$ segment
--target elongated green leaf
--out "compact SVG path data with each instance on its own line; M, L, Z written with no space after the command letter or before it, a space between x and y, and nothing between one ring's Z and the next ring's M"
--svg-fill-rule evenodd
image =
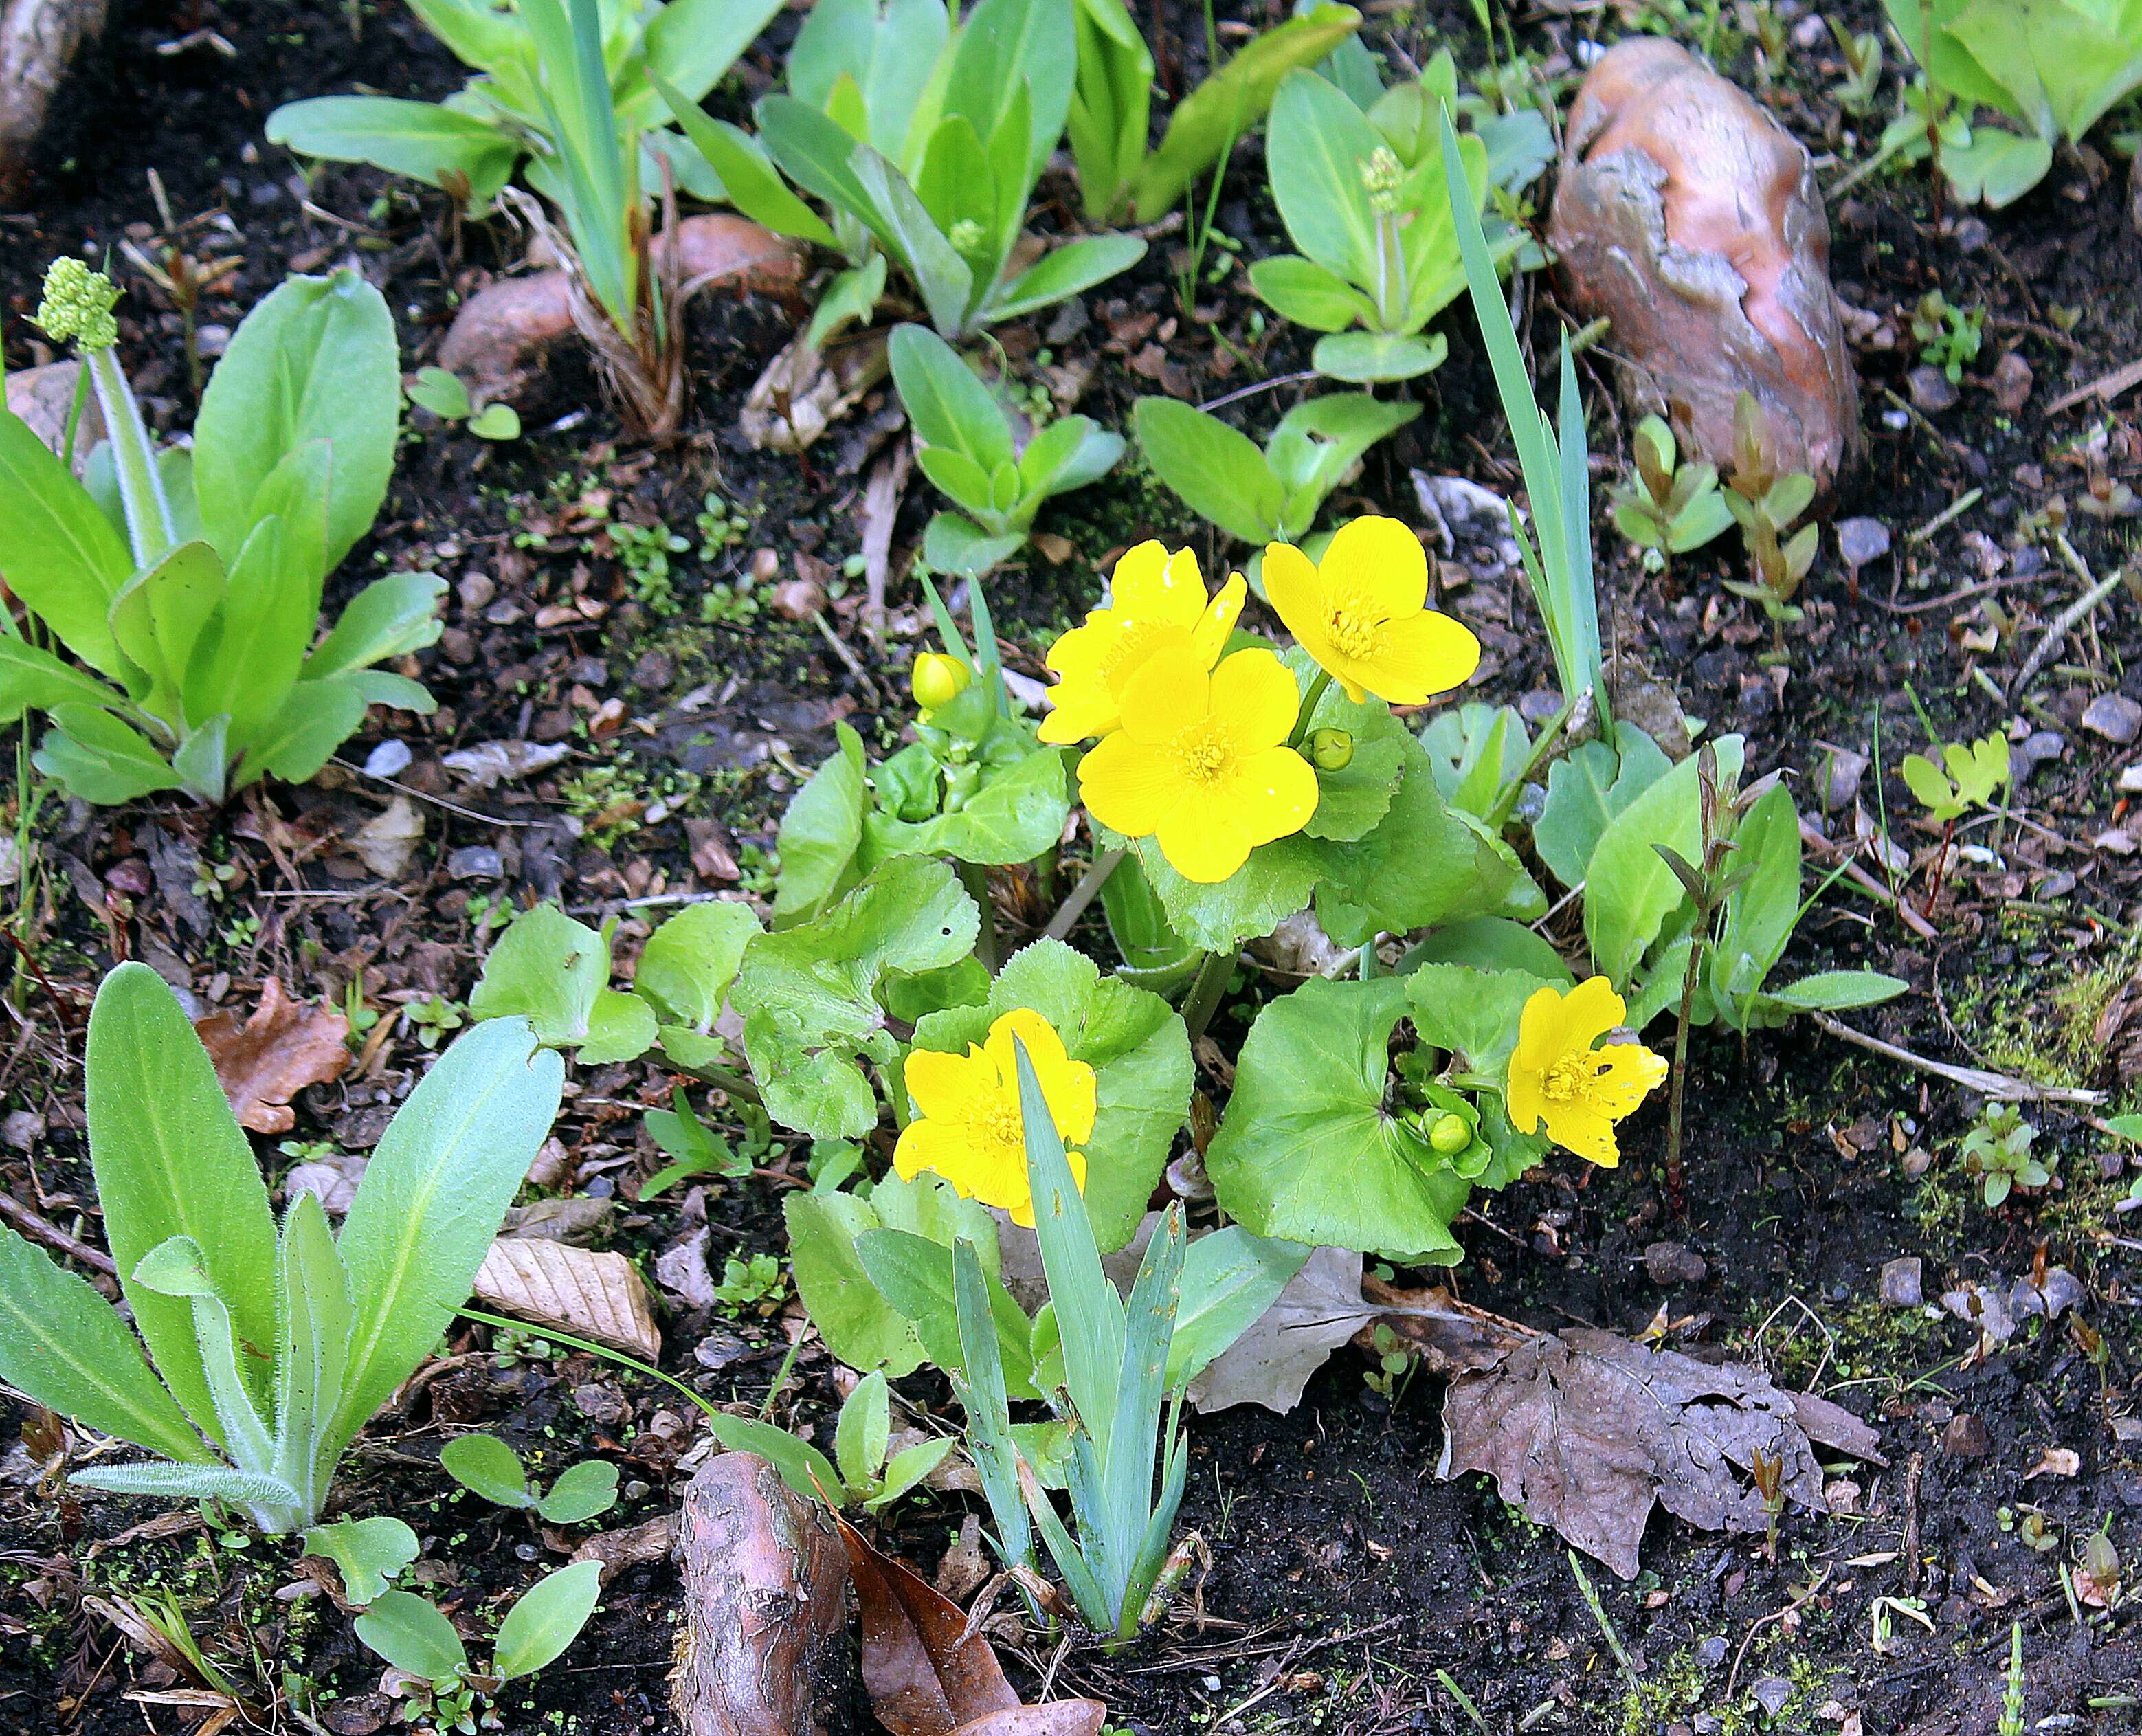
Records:
M792 801L782 821L777 839L779 873L772 919L777 930L818 915L852 881L854 858L861 837L868 793L862 742L850 725L837 724L837 752L816 770Z
M492 1504L514 1509L529 1508L534 1505L521 1461L509 1445L494 1434L476 1433L459 1436L447 1443L440 1453L440 1466L457 1482Z
M787 59L789 90L815 110L825 111L844 75L865 100L868 141L890 159L901 160L916 111L947 42L950 27L944 0L821 0L808 12Z
M1193 1378L1262 1316L1313 1251L1307 1245L1257 1237L1236 1224L1191 1240L1184 1251L1181 1275L1181 1300L1168 1349L1166 1387L1170 1393L1180 1393Z
M1671 913L1687 898L1681 884L1656 851L1664 844L1690 863L1701 860L1702 846L1698 795L1698 759L1692 756L1652 783L1606 826L1590 859L1586 885L1585 927L1595 966L1623 989ZM1721 787L1737 781L1744 751L1739 736L1727 736L1715 743Z
M102 805L119 805L153 792L180 787L180 781L170 761L140 732L108 711L91 705L71 703L55 707L51 714L56 727L47 732L32 759L37 769L83 801Z
M806 1499L839 1503L844 1492L842 1482L833 1466L817 1447L772 1423L723 1414L705 1418L709 1431L726 1449L753 1452L772 1463L788 1488Z
M378 96L326 96L285 104L269 115L265 131L268 141L308 158L366 164L440 189L464 180L469 206L477 210L488 205L509 180L522 151L509 133L491 121L434 103Z
M151 714L175 724L182 714L181 696L195 645L205 625L224 600L227 582L223 561L206 541L182 542L123 586L112 602L110 617L112 632L122 653L148 676L148 685L140 701Z
M205 1461L210 1456L172 1397L158 1381L118 1314L84 1280L63 1270L12 1230L0 1225L0 1381L77 1423L180 1461Z
M466 1662L466 1650L449 1619L427 1600L406 1591L389 1591L380 1595L353 1625L358 1639L397 1669L428 1681L453 1680Z
M1126 1335L1113 1428L1105 1444L1101 1521L1108 1534L1108 1559L1123 1580L1108 1588L1119 1625L1125 1616L1124 1603L1151 1520L1154 1474L1168 1359L1180 1298L1184 1246L1180 1206L1172 1206L1162 1214L1161 1227L1148 1243L1125 1308Z
M0 631L0 722L12 723L31 708L51 712L65 706L105 707L120 703L121 696L91 677L19 637Z
M296 1504L297 1492L275 1477L212 1464L145 1462L125 1465L96 1466L70 1472L69 1482L114 1493L185 1501L220 1501L251 1507L289 1507Z
M249 1388L249 1374L225 1297L219 1295L202 1260L200 1250L190 1236L176 1235L150 1251L136 1266L135 1283L167 1295L185 1298L191 1304L195 1332L225 1450L240 1470L278 1476L270 1427Z
M887 1383L882 1373L875 1371L865 1376L842 1403L836 1426L835 1459L843 1481L851 1489L865 1489L876 1483L883 1467L890 1437L890 1403Z
M1378 281L1377 223L1363 179L1363 167L1384 141L1359 109L1330 83L1306 69L1288 73L1271 104L1268 155L1272 192L1291 239L1302 254L1350 284L1366 288Z
M400 1109L371 1157L337 1244L350 1280L356 1314L345 1394L330 1432L338 1446L351 1438L435 1344L452 1310L464 1300L501 1220L556 1113L564 1070L555 1052L537 1052L533 1033L521 1019L498 1019L475 1026L445 1053Z
M445 581L429 573L407 572L388 575L366 586L348 604L327 637L307 660L304 673L308 680L320 680L339 673L363 668L435 644L443 629L435 608L446 589Z
M134 572L135 564L126 541L91 496L29 427L12 413L0 408L0 497L8 504L0 516L0 578L78 658L102 673L121 678L126 670L106 621L111 601Z
M968 1416L967 1445L996 1526L996 1543L1000 1557L1012 1566L1031 1563L1033 1535L1018 1481L1019 1457L1009 1420L1006 1373L1001 1359L1002 1331L991 1329L994 1303L974 1244L962 1238L950 1249L954 1313L962 1362L953 1384Z
M185 697L187 716L195 721L220 713L229 715L233 739L249 742L282 706L303 669L316 625L325 560L326 520L332 446L318 440L289 453L260 491L263 511L233 565L220 605L204 626L185 668Z
M1231 141L1261 123L1281 81L1290 72L1321 61L1359 27L1361 15L1350 6L1320 5L1305 17L1291 19L1254 40L1182 101L1172 115L1161 145L1144 165L1137 181L1135 211L1139 224L1152 222L1177 204L1195 180L1217 162Z
M925 327L905 323L896 328L888 343L888 355L895 383L918 439L927 447L945 448L967 459L985 473L1015 457L1009 423L994 397L948 343Z
M281 706L244 746L244 755L234 782L238 788L269 773L294 782L305 782L316 775L334 752L362 723L368 703L364 684L356 672L346 672L323 679L302 679L288 692Z
M496 1640L495 1674L507 1679L533 1674L551 1663L572 1644L595 1610L600 1591L601 1563L588 1559L552 1571L518 1599L501 1625Z
M974 272L931 217L908 180L893 164L866 145L856 145L850 156L851 174L865 194L874 230L906 269L921 295L933 325L945 336L966 336L968 312L975 299Z
M1103 234L1083 238L1055 249L992 295L988 303L990 320L995 323L1017 318L1079 294L1129 269L1144 255L1146 243L1130 235Z
M755 140L734 125L708 116L697 103L656 75L654 86L687 138L719 176L726 198L739 212L779 234L802 239L831 249L838 245L833 230L788 188Z
M670 0L647 26L642 43L649 76L668 81L695 104L720 80L781 8L782 0Z
M166 1384L200 1427L212 1428L215 1412L189 1301L152 1290L134 1276L142 1257L175 1235L191 1237L210 1280L230 1308L249 1390L264 1395L276 1333L274 1226L256 1161L225 1098L212 1064L169 987L147 965L126 963L105 977L89 1019L86 1067L87 1125L92 1164L109 1247L135 1320Z
M1132 419L1138 442L1160 480L1194 510L1246 543L1261 544L1280 537L1286 495L1259 448L1246 436L1213 416L1175 399L1148 396L1135 402Z
M261 490L289 452L318 439L332 442L333 456L326 521L325 560L330 570L369 529L385 495L398 427L401 396L398 358L392 322L380 293L354 271L345 268L326 277L292 277L254 308L240 325L209 382L195 430L195 479L205 532L228 562L234 560L262 511Z
M340 1573L347 1600L361 1607L373 1602L387 1589L387 1582L415 1561L419 1552L419 1542L412 1529L399 1517L384 1515L313 1526L304 1536L304 1552L333 1561Z

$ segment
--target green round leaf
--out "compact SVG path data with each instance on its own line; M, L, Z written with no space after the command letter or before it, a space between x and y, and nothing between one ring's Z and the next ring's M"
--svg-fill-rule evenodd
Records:
M431 1682L454 1679L466 1662L466 1650L449 1619L425 1599L405 1591L387 1591L353 1624L358 1639L397 1669Z
M576 1562L545 1576L516 1601L499 1627L496 1644L495 1673L504 1679L535 1674L555 1660L577 1636L594 1610L600 1591L600 1563L590 1560Z
M1448 1226L1466 1201L1468 1188L1409 1123L1387 1109L1389 1034L1410 1009L1406 979L1382 978L1366 982L1313 979L1263 1009L1241 1050L1234 1092L1206 1161L1221 1206L1255 1235L1348 1248L1414 1264L1453 1264L1463 1255Z
M441 1453L441 1466L457 1481L485 1499L501 1506L518 1508L531 1506L523 1466L511 1447L498 1438L484 1433L460 1436L447 1443Z
M582 1523L609 1510L617 1501L619 1474L615 1463L606 1460L592 1459L575 1463L560 1474L536 1506L542 1518L555 1526Z

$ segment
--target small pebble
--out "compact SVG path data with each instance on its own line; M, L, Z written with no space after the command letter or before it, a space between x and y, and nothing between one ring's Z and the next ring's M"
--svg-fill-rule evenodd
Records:
M1912 403L1921 412L1930 414L1940 413L1953 407L1960 397L1957 386L1950 381L1942 371L1927 365L1911 369L1907 382Z
M1877 518L1861 516L1841 520L1834 526L1841 559L1854 571L1890 552L1893 540L1888 526Z
M382 777L394 777L410 765L413 756L408 746L399 740L389 739L380 743L373 748L365 761L364 769L368 775Z
M1794 1690L1790 1680L1780 1676L1769 1676L1758 1680L1748 1690L1750 1698L1762 1708L1766 1716L1772 1719L1778 1717L1792 1698Z
M450 875L457 880L496 879L502 876L504 870L500 851L490 846L473 846L457 849L450 854L447 865Z
M1662 1288L1681 1284L1700 1284L1708 1275L1708 1265L1703 1257L1681 1244L1671 1241L1659 1241L1650 1245L1645 1250L1645 1264L1652 1282Z
M1942 1439L1942 1450L1951 1457L1967 1459L1983 1458L1991 1452L1990 1437L1983 1422L1974 1413L1964 1413L1953 1418L1945 1428Z
M1922 1263L1917 1256L1906 1256L1885 1263L1880 1274L1879 1296L1883 1305L1893 1308L1917 1308L1923 1305Z
M2095 698L2084 711L2080 722L2083 727L2118 745L2130 745L2142 731L2142 704L2120 693L2105 693Z
M1730 1650L1728 1640L1722 1636L1709 1636L1699 1642L1695 1650L1695 1659L1699 1666L1706 1670L1715 1669L1725 1662Z

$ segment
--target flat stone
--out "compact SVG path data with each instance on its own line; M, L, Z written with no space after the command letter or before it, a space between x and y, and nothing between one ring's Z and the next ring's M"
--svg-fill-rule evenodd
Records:
M1985 1457L1991 1451L1990 1436L1982 1419L1973 1413L1965 1413L1954 1417L1945 1428L1942 1438L1942 1451L1950 1457L1973 1460Z
M1890 552L1893 540L1888 526L1877 518L1861 516L1841 520L1834 526L1840 558L1854 571Z
M1793 1696L1793 1685L1788 1679L1775 1675L1761 1678L1748 1689L1749 1698L1762 1708L1766 1716L1774 1719L1779 1716Z
M1934 415L1954 407L1960 395L1957 384L1950 381L1943 371L1927 365L1912 368L1906 378L1912 405L1923 412Z
M450 875L457 880L496 879L503 876L504 868L501 856L496 849L484 845L457 848L450 854L447 865Z
M67 423L72 412L83 365L76 360L64 360L7 373L4 390L6 408L26 423L55 455L63 449ZM74 471L81 475L91 449L105 438L106 431L98 400L93 392L86 395L76 437Z
M2142 732L2142 705L2120 693L2100 694L2088 705L2080 720L2081 727L2118 745L2130 745Z
M1922 1263L1919 1257L1906 1255L1884 1264L1880 1275L1879 1297L1883 1305L1893 1308L1915 1309L1923 1305Z
M1708 1264L1699 1254L1679 1243L1664 1240L1651 1244L1645 1250L1645 1265L1653 1283L1663 1288L1682 1284L1700 1284L1708 1275Z

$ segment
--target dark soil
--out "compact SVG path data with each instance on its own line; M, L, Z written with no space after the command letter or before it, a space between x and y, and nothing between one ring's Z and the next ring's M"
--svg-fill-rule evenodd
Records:
M1372 1387L1373 1359L1342 1351L1294 1413L1239 1410L1194 1423L1186 1524L1210 1547L1177 1618L1128 1652L1006 1649L1141 1730L1991 1732L2012 1622L2034 1729L2131 1729L2142 1679L2132 1593L2110 1614L2073 1601L2082 1540L2104 1528L2130 1564L2142 1556L2142 1471L2133 1411L2142 1220L2118 1215L2132 1171L2080 1116L2033 1108L2041 1146L2059 1154L2056 1182L2038 1196L1985 1210L1954 1152L1975 1101L1808 1027L1698 1038L1690 1092L1688 1206L1676 1219L1661 1197L1662 1109L1626 1132L1631 1161L1616 1172L1559 1162L1478 1206L1456 1281L1468 1300L1546 1328L1577 1322L1762 1364L1849 1405L1882 1429L1887 1468L1840 1464L1833 1512L1788 1516L1772 1561L1760 1541L1655 1521L1628 1586L1593 1571L1596 1615L1561 1545L1474 1478L1444 1482L1434 1383L1405 1374ZM426 425L407 441L388 507L339 584L379 568L435 569L457 587L442 645L414 661L442 708L431 720L378 714L342 759L360 767L382 741L412 752L397 782L418 797L426 831L398 883L355 866L344 841L397 792L351 769L258 793L220 816L171 802L47 813L46 871L22 930L75 1022L97 976L119 956L150 959L206 1008L276 974L299 993L340 999L347 985L389 1012L467 993L486 944L489 910L561 896L576 912L621 914L623 940L663 915L634 901L738 881L763 892L771 826L837 718L889 742L906 718L920 598L900 575L930 506L917 481L896 538L891 642L881 650L861 630L859 546L865 467L891 429L877 402L799 461L744 448L732 432L794 312L767 302L703 299L686 438L659 453L624 445L584 361L556 358L527 438L504 447ZM1785 665L1763 663L1769 629L1718 584L1737 556L1681 560L1664 579L1646 577L1602 520L1598 543L1623 644L1671 681L1691 714L1749 735L1751 767L1799 779L1804 811L1821 809L1834 751L1868 755L1857 800L1930 855L1895 766L1923 743L2003 726L2051 733L2016 802L2028 822L1972 833L1920 939L1841 885L1804 923L1790 965L1859 964L1906 977L1916 990L1860 1027L1919 1054L2093 1086L2123 1106L2141 1068L2131 1029L2101 1017L2135 968L2136 861L2113 787L2127 751L2080 726L2091 698L2142 696L2131 604L2118 594L2018 701L1998 697L2038 635L2085 584L2051 540L2060 525L2093 572L2113 570L2132 540L2123 520L2088 510L2142 467L2131 400L2056 413L2060 394L2142 354L2125 164L2066 157L2011 211L1937 227L1923 170L1874 176L1832 209L1843 297L1886 329L1859 352L1869 456L1836 504L1883 519L1897 540L1848 584L1829 540ZM427 361L457 301L507 258L513 238L375 175L330 166L307 185L261 123L279 102L349 88L438 97L461 73L399 6L126 3L53 138L35 210L0 219L0 332L10 367L46 358L22 318L53 254L112 255L131 316L125 350L155 422L181 430L191 418L180 318L121 251L160 234L151 174L196 254L237 262L200 323L225 330L286 272L354 261L387 291L407 367ZM124 1697L175 1679L82 1600L168 1587L210 1654L262 1695L309 1694L338 1733L386 1711L376 1662L296 1570L294 1547L220 1537L148 1506L42 1492L18 1453L0 1467L0 1726L126 1736L185 1728L185 1714ZM427 1390L375 1427L349 1468L351 1512L399 1512L457 1581L433 1587L471 1613L575 1541L452 1492L436 1466L442 1427L496 1428L552 1464L595 1450L617 1457L630 1493L606 1525L673 1507L689 1415L654 1384L584 1359L503 1352L472 1330ZM1170 275L1178 234L1092 298L1083 329L999 335L1014 365L1089 374L1077 406L1111 427L1157 389L1205 401L1275 380L1239 403L1259 433L1302 392L1300 333L1260 334L1238 263L1182 315ZM559 1126L556 1192L612 1197L612 1245L651 1255L704 1221L718 1254L782 1250L781 1186L803 1156L776 1147L756 1179L637 1203L638 1183L663 1161L637 1122L670 1083L641 1067L592 1070ZM630 1570L584 1640L526 1693L508 1696L509 1729L587 1733L668 1729L665 1685L679 1588L669 1566ZM0 1181L22 1204L96 1238L81 1158L80 1038L34 999L0 1053L0 1111L12 1112ZM1074 551L992 587L1004 635L1030 651L1088 603L1095 566L1139 535L1189 535L1217 570L1224 551L1135 465L1061 502L1041 527ZM1410 466L1508 486L1516 478L1483 362L1453 313L1450 360L1424 383L1427 413L1378 449L1345 506L1411 515ZM2036 375L2021 409L2003 412L1988 387L1929 421L1900 407L1915 359L1909 306L1929 289L1988 313L1978 380L2011 349ZM1937 1310L1884 1308L1881 1269L1917 1256L1928 1301L1967 1281L2002 1284L2049 1262L2080 1281L2072 1314L1973 1358L1974 1329ZM766 1396L798 1318L670 1314L664 1363L719 1402ZM307 1093L292 1140L367 1147L428 1057L406 1023L364 1076ZM1552 681L1522 596L1458 594L1490 649L1478 697L1511 701ZM1841 70L1825 35L1765 93L1819 155L1855 123L1828 94ZM439 754L476 742L563 742L568 756L541 777L476 798L452 785ZM1236 157L1219 228L1252 259L1283 245L1253 141ZM602 514L690 536L670 598L639 584L611 555ZM830 637L765 587L703 621L701 600L771 549L782 576L826 588ZM1421 57L1478 52L1468 8L1392 12L1373 38ZM904 1509L890 1536L925 1572L960 1518L949 1497ZM776 1413L794 1426L831 1421L832 1365L814 1345ZM691 533L710 490L750 529L710 557ZM1602 480L1626 441L1600 376L1592 387ZM1550 283L1531 279L1529 313L1542 353L1558 323ZM1024 883L1003 888L1014 939L1046 909ZM1671 1241L1699 1258L1662 1288L1646 1251ZM1173 60L1194 78L1202 32L1176 14ZM741 103L776 70L762 47L723 100ZM1567 22L1527 21L1533 47L1568 48ZM1737 35L1725 69L1753 85L1754 52Z

